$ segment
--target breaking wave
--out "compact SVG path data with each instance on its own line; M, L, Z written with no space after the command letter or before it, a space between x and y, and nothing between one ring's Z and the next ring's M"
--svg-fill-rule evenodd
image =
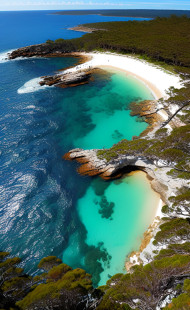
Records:
M4 63L9 61L8 56L13 50L8 50L10 51L7 51L0 53L0 63Z
M20 94L35 92L41 90L45 89L46 88L50 86L44 85L42 86L39 84L42 79L39 77L40 78L35 78L30 80L27 82L21 87L17 90L17 93Z

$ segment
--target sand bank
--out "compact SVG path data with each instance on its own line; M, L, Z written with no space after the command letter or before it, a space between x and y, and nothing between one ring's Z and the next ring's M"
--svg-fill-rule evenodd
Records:
M90 57L92 59L82 64L65 71L70 72L90 69L97 68L103 68L110 67L119 69L126 72L126 74L132 75L143 82L151 91L156 100L162 97L168 97L167 92L170 87L178 88L182 88L182 83L179 76L171 73L155 65L151 64L146 61L137 59L137 58L130 56L125 56L116 54L108 53L103 53L96 52L92 53L81 53L81 55Z

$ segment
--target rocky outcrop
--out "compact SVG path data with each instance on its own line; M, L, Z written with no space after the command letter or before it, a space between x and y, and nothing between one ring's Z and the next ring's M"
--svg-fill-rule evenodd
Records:
M61 57L71 55L71 53L63 51L62 46L63 45L55 43L49 44L45 43L45 44L32 45L15 50L8 55L9 59L14 59L20 57ZM50 76L46 76L42 77L42 79L39 84L42 86L45 85L51 86L53 85L64 88L65 87L77 86L78 85L87 83L91 75L91 71L76 71L64 72ZM80 63L87 60L87 57L81 56L81 54L76 53L72 53L72 57L80 57Z
M63 156L63 159L70 160L75 160L80 163L83 164L78 168L78 172L83 175L94 176L98 175L102 177L104 179L109 179L115 177L114 174L117 170L115 166L111 164L107 165L106 161L104 160L100 160L97 156L97 151L99 150L85 150L77 148L77 149L70 150L70 151Z
M119 155L111 161L107 162L106 159L102 159L97 156L98 149L89 150L85 150L77 148L70 151L63 156L63 159L70 160L75 160L82 165L80 165L77 170L80 175L99 176L105 180L113 179L121 177L122 175L131 171L137 170L141 170L147 173L152 187L155 191L159 193L164 203L168 203L168 198L176 191L178 187L184 186L183 182L185 182L183 179L181 180L174 178L167 174L167 173L171 168L165 165L154 160L149 159L145 157L136 155L126 155L128 154Z
M98 29L96 28L88 27L84 25L79 25L79 26L68 28L68 30L72 30L86 33L91 33L97 31L101 31L99 30L103 31L107 31L107 29L102 29L98 28Z
M57 44L51 44L43 43L45 44L41 44L33 45L21 48L18 49L13 51L8 55L9 59L14 59L20 57L33 57L35 56L40 57L53 56L55 57L64 56L65 52L61 49L61 45Z
M132 102L129 106L130 111L131 109L130 115L133 116L137 116L143 118L143 119L149 126L140 134L141 138L143 136L145 136L155 128L159 126L163 123L163 119L158 113L159 110L162 110L162 107L159 107L157 101L153 100L143 100L145 101L137 102Z
M76 85L87 83L91 75L91 72L87 72L74 72L59 74L52 76L48 76L42 77L42 81L40 83L41 86L46 85L51 86L53 85L64 88L70 86L78 86Z
M144 161L147 159L140 159L136 156L121 155L114 159L109 163L104 159L100 159L97 155L98 150L96 149L89 150L85 150L77 148L70 151L63 156L64 159L69 160L75 160L82 165L76 170L82 175L94 176L98 175L105 180L119 178L123 173L123 169L127 167L130 168L131 166L131 170L145 170L148 164Z

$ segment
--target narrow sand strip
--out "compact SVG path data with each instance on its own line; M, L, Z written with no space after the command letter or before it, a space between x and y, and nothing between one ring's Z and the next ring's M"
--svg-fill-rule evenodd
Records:
M162 207L164 204L160 197L160 195L152 189L151 184L151 183L145 172L141 171L135 171L128 174L130 175L134 175L142 182L146 184L147 184L147 194L148 196L146 200L144 216L149 216L150 218L150 224L146 231L144 233L143 237L141 241L141 244L138 250L133 252L129 254L127 261L125 263L125 267L128 272L134 264L138 264L142 263L141 258L143 252L146 248L153 236L154 232L154 230L158 227L160 220L163 216L161 211ZM147 215L146 213L147 205L149 210L151 205L152 207L151 213ZM142 217L142 222L143 220L143 215Z
M160 217L161 219L162 215L161 211L163 204L163 202L160 197L160 194L158 193L152 188L150 179L147 177L147 173L139 170L140 171L134 171L129 173L128 176L135 175L142 183L146 183L147 185L147 191L149 191L149 196L147 199L147 203L148 203L153 206L152 207L151 221L153 221L149 224L153 224L155 220L155 218Z
M87 62L67 70L64 72L71 72L96 68L104 68L109 67L116 68L134 76L146 85L151 91L156 100L162 97L168 97L167 92L170 87L178 88L182 88L182 83L179 76L170 73L165 71L161 68L155 65L151 64L146 61L137 59L131 56L125 56L116 54L108 53L92 53L81 53L81 55L90 56L91 60Z

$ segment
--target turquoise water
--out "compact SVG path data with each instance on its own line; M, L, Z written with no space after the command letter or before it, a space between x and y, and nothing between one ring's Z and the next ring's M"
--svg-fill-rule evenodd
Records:
M111 182L105 190L104 192L99 193L97 190L96 180L82 198L78 202L78 211L81 219L87 230L87 234L86 243L89 245L102 248L109 255L104 262L103 258L99 259L104 270L100 275L99 285L104 285L111 275L125 271L124 264L129 253L139 249L143 234L153 220L155 213L155 209L152 202L155 202L157 198L151 189L149 184L146 180L146 176L141 174L126 177L119 181ZM105 201L104 206L106 213L100 213L101 207L100 207L103 200ZM108 212L107 212L112 202L113 208Z
M138 249L144 231L147 229L153 218L153 213L152 204L147 205L151 195L150 185L137 175L134 175L115 182L105 182L96 177L88 187L84 195L78 200L77 207L78 214L81 221L85 227L86 233L85 243L92 249L86 255L82 255L81 240L83 234L79 232L72 234L69 240L69 245L63 253L63 261L74 265L78 262L89 270L93 268L93 280L96 285L104 285L110 276L116 273L124 271L124 265L127 255L132 251ZM85 104L87 114L89 118L86 126L91 126L91 130L85 132L77 139L78 126L74 124L74 134L73 138L75 147L81 147L85 149L109 147L124 138L130 139L135 135L139 135L148 125L143 122L138 122L136 117L131 117L128 108L130 102L146 99L152 99L153 97L150 91L142 83L131 76L119 71L113 71L103 75L107 82L100 85L91 85L91 91L85 86L76 90L74 104L78 107ZM69 105L69 100L63 103ZM81 90L83 95L79 96ZM83 125L85 128L85 121Z
M72 103L70 97L64 98L64 105L70 106L72 113L77 113L77 118L73 125L72 138L74 142L74 146L86 149L99 148L108 148L122 139L126 138L130 140L134 135L139 135L148 125L144 122L137 121L137 117L131 117L128 107L130 102L139 101L146 99L154 99L149 89L144 86L143 84L133 77L122 72L114 70L106 72L102 72L104 78L106 82L101 81L101 76L97 77L100 79L99 83L95 84L91 83L91 87L81 86L72 93ZM80 109L85 106L87 121L83 121ZM82 129L81 127L80 118L82 122ZM65 141L65 135L62 140ZM87 129L85 133L85 128Z

